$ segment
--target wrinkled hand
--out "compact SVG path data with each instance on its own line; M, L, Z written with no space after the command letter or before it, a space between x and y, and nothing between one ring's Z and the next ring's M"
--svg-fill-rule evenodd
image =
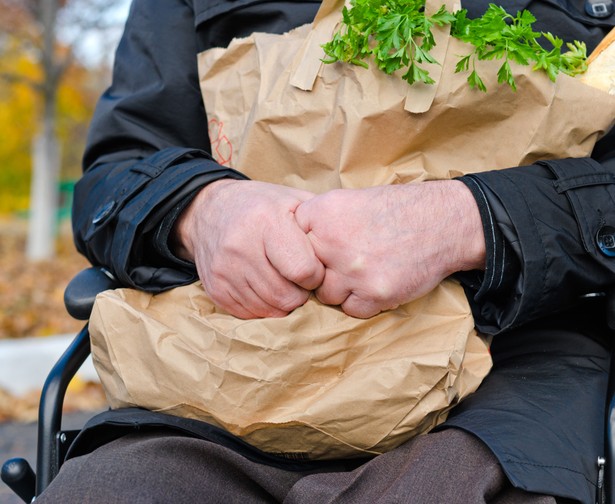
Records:
M194 261L205 290L216 305L241 318L278 317L283 316L305 303L313 289L320 285L324 275L324 267L316 257L309 239L297 225L294 214L297 207L315 195L308 192L262 182L230 180L226 179L212 183L200 191L178 220L175 227L175 236L179 246L176 252L183 258Z
M366 318L424 295L453 272L484 267L484 239L480 217L474 198L464 184L458 181L438 181L415 184L378 187L356 190L336 190L310 199L300 205L296 212L296 220L310 238L317 256L326 267L324 281L316 291L317 298L328 305L340 305L347 314L361 318Z

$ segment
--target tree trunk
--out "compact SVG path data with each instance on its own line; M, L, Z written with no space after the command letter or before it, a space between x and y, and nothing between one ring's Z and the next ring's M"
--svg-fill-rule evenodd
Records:
M40 57L43 73L43 80L41 84L42 112L42 129L35 138L33 144L33 159L30 199L30 215L28 241L26 249L27 260L41 260L53 258L55 254L55 239L57 227L57 213L59 198L60 148L56 132L57 114L57 96L62 66L56 56L56 24L59 5L57 0L40 0L39 20L43 28L43 38Z
M55 238L58 224L57 217L59 194L60 149L59 142L55 132L53 119L45 118L43 129L35 138L33 144L33 160L30 202L29 230L26 251L26 259L35 261L49 259L55 256Z

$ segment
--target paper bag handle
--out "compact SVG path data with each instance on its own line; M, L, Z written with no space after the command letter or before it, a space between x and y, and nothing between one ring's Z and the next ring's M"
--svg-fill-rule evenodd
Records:
M345 4L349 7L349 0L323 0L313 23L313 27L292 64L290 84L302 90L311 91L322 64L322 59L326 56L321 46L329 41L336 27L341 19L341 10ZM429 73L437 83L430 85L417 83L409 87L405 102L405 109L410 112L421 113L428 111L436 95L442 71L442 66L446 53L450 36L450 24L442 27L433 26L433 33L436 44L431 53L440 64L429 64ZM459 0L426 0L426 14L435 13L444 4L450 12L460 8Z
M419 82L415 83L409 87L406 97L404 107L406 111L413 113L423 113L429 110L436 96L441 80L445 57L447 53L450 36L451 26L449 24L442 26L433 26L432 29L435 45L430 52L434 58L439 64L424 64L435 84L426 84ZM429 16L435 13L444 5L449 12L455 12L461 8L460 0L426 0L425 13Z
M346 2L349 4L349 0L323 0L313 22L313 26L301 48L293 62L291 69L291 73L290 84L302 90L311 91L317 76L323 63L321 60L326 56L321 46L329 41L336 27L341 19L341 11Z

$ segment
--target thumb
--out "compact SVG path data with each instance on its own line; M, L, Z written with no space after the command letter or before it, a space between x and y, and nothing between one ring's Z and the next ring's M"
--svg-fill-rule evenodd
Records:
M265 241L265 252L272 266L286 279L307 290L313 290L321 284L324 278L325 268L316 255L311 242L307 235L297 224L296 219L291 220L293 221L282 224L277 231L276 241Z
M314 206L311 200L305 200L296 207L295 212L295 219L299 228L306 234L310 233L312 226L312 215Z

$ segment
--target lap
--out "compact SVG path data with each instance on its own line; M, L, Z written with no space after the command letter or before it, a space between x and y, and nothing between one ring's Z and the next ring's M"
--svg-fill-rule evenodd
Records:
M58 476L36 501L44 504L48 502L79 503L151 503L155 502L262 503L282 502L286 504L329 503L430 503L551 504L556 502L552 497L529 494L511 486L490 450L475 437L456 428L420 436L388 453L375 458L352 471L334 471L310 473L293 472L250 461L228 448L203 440L160 432L130 434L105 445L91 453L67 461Z
M496 366L481 388L458 408L447 424L450 428L415 438L391 452L377 457L353 470L289 471L250 460L230 448L195 437L180 437L169 432L139 432L124 436L89 453L66 461L59 475L37 502L92 503L128 502L133 503L168 502L249 503L282 502L286 504L329 503L383 503L512 504L516 503L539 504L555 503L554 497L528 493L513 487L492 451L507 461L518 455L517 468L524 466L541 485L541 491L583 496L585 481L593 481L592 472L583 465L595 464L595 452L602 447L602 423L609 352L571 324L555 330L551 324L511 333L494 344ZM582 466L575 473L581 481L569 492L561 493L562 486L572 480L572 469L558 467L552 487L545 487L545 472L536 471L535 459L544 467L574 463ZM572 431L583 446L574 448L568 442L551 443L553 435L565 440ZM589 411L590 420L578 414L570 415L570 411ZM521 479L517 473L515 486L529 488ZM506 474L515 476L508 467Z

